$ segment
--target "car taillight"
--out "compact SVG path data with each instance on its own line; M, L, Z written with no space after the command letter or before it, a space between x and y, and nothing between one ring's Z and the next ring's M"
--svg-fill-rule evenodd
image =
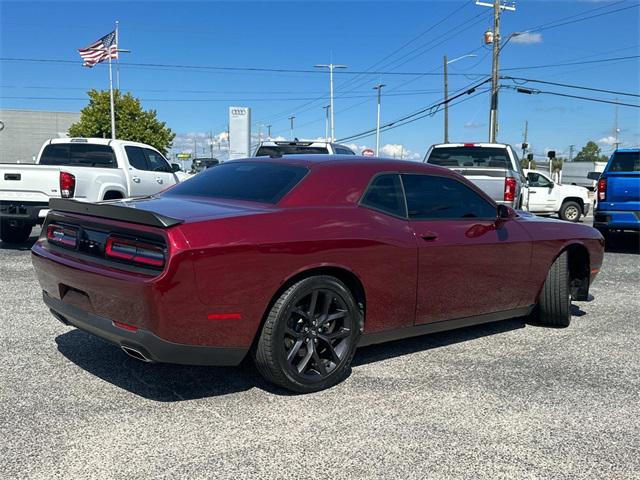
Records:
M64 198L71 198L74 196L75 188L75 176L67 172L60 171L59 176L59 181L61 197Z
M110 236L107 240L105 250L106 256L117 259L145 265L155 267L163 267L165 263L165 253L162 247L134 240L126 239Z
M606 196L607 182L605 178L601 178L598 180L597 187L597 195L598 201L604 201L606 200Z
M517 184L516 183L516 179L512 177L506 177L504 184L504 201L514 201L515 197Z
M69 248L75 248L77 245L78 233L77 229L66 226L55 224L48 224L46 234L48 241L56 245L63 246Z

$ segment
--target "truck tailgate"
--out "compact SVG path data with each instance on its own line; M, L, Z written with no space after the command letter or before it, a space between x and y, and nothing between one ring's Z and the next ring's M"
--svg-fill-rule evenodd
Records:
M495 201L502 201L504 194L504 188L506 171L503 169L453 168L451 169L455 171L471 181Z
M640 210L640 172L607 172L606 177L607 184L606 203L615 203L615 210Z
M11 201L38 202L47 203L51 197L59 197L59 173L60 167L56 166L27 165L23 164L0 164L0 201Z

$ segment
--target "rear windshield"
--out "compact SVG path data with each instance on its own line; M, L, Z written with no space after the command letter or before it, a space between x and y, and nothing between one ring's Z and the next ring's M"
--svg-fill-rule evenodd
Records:
M276 146L261 146L257 151L255 156L259 157L264 156L302 154L329 154L328 149L324 147L315 147L295 145L280 145Z
M83 144L48 144L43 150L39 163L45 165L64 165L94 167L111 168L117 168L117 165L114 153L111 147L107 145Z
M448 167L475 167L508 168L512 167L509 159L507 150L503 148L477 147L444 147L433 149L427 161L430 164Z
M615 152L613 158L609 166L608 171L613 172L640 172L640 151L638 152Z
M263 162L228 162L211 169L206 170L185 182L179 184L167 191L164 195L175 196L192 196L241 200L275 204L283 197L304 177L308 170L304 167Z

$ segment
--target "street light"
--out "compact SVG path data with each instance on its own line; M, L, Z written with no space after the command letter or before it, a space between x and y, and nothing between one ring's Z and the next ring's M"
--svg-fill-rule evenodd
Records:
M322 108L325 110L325 141L329 143L329 113L330 105L327 105Z
M374 90L377 90L377 113L376 136L376 149L375 154L377 158L379 156L380 136L380 128L381 106L381 94L382 88L386 85L380 83L373 87Z
M330 84L330 95L331 127L331 142L335 137L335 130L334 107L334 100L333 77L333 73L334 69L347 68L346 65L338 65L332 63L328 64L318 64L313 66L316 68L326 68L329 70Z
M290 123L290 137L292 141L294 138L294 119L296 118L295 116L291 116L289 117Z
M470 57L476 57L476 54L467 54L451 60L447 60L447 55L444 56L444 143L448 143L448 79L448 65L462 59Z

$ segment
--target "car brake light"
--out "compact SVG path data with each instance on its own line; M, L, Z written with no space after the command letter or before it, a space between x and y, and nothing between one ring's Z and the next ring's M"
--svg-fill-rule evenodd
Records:
M605 178L601 178L598 180L597 187L597 195L598 201L604 201L606 200L606 196L607 182Z
M165 255L163 247L137 241L110 236L107 240L105 250L106 256L117 259L155 267L163 267L165 263Z
M54 244L70 248L75 248L77 244L77 229L56 224L48 224L46 234L48 241Z
M466 147L474 147L477 146L473 143L464 143L463 146Z
M514 201L515 197L516 189L517 185L516 183L516 179L512 177L506 177L504 184L504 201Z
M59 181L61 197L64 198L71 198L74 196L75 188L75 176L67 172L60 171L59 176Z

